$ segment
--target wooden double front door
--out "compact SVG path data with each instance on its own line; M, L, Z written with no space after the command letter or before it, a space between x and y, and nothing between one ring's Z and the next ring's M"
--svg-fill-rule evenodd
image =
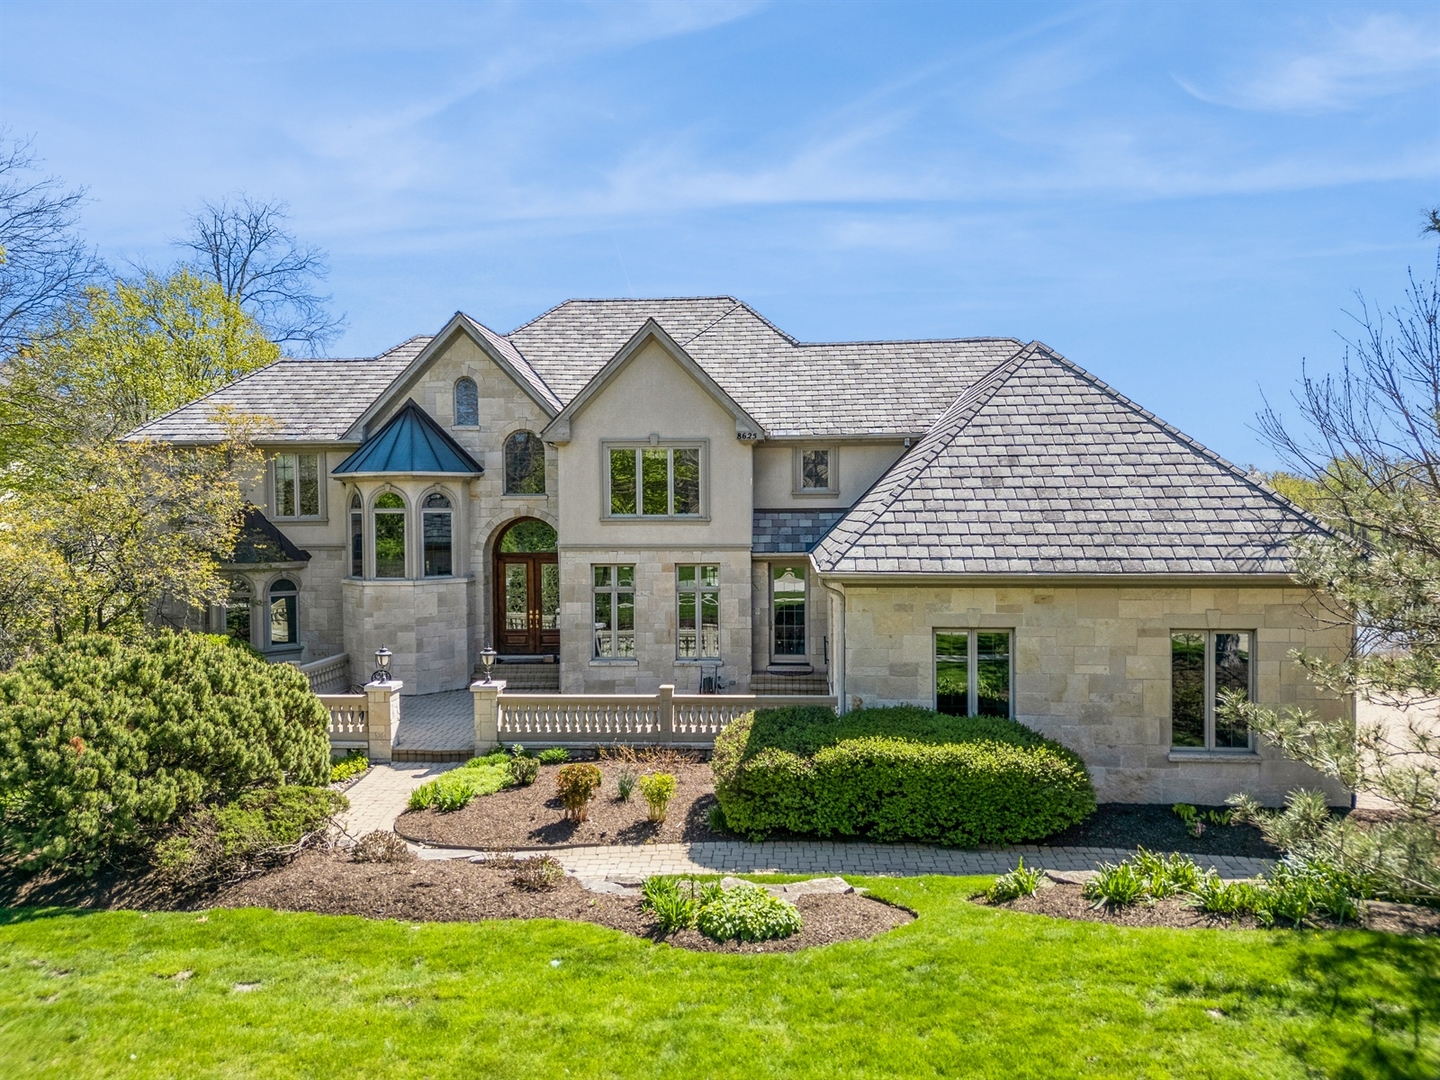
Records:
M497 651L503 654L556 654L559 647L559 575L557 555L553 552L533 553L501 553L495 556L494 574L496 601Z

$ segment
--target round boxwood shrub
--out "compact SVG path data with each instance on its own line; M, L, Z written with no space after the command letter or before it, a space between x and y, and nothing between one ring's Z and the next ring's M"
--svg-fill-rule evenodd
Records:
M863 836L882 841L914 840L964 846L1019 842L1041 838L1082 820L1095 809L1094 791L1082 760L1071 750L1012 720L993 717L953 717L914 707L869 708L838 716L823 707L759 710L736 719L716 740L712 761L717 797L729 830L756 840L776 831L819 836Z
M63 862L87 873L108 859L153 842L169 823L202 806L223 804L250 790L284 784L325 785L331 772L326 709L294 666L268 664L251 650L234 647L225 637L164 632L130 641L100 634L77 638L0 676L0 845L32 869Z

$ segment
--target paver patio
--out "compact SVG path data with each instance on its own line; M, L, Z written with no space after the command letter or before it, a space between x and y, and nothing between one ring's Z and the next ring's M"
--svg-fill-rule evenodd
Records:
M400 719L393 746L394 752L452 753L456 761L469 757L474 745L474 698L468 688L432 694L402 697Z

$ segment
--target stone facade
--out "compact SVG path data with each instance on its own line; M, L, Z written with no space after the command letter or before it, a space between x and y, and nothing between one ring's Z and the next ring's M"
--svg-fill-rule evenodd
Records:
M474 580L467 578L437 578L418 580L360 580L351 578L343 582L343 598L352 681L365 684L374 666L374 653L383 645L392 651L391 671L404 683L404 694L425 694L465 688L472 672L468 615L473 606Z
M851 704L934 704L934 633L946 629L1008 629L1012 631L1014 717L1075 750L1087 761L1101 801L1218 803L1239 790L1276 805L1294 787L1323 788L1335 804L1349 803L1345 791L1267 746L1254 755L1183 755L1170 751L1170 633L1175 630L1241 630L1255 633L1257 700L1271 706L1293 705L1333 714L1347 711L1348 703L1322 697L1288 654L1295 648L1333 657L1344 654L1350 632L1318 625L1308 605L1309 591L1293 587L1208 587L1192 585L954 587L845 584L843 593L846 642L842 688Z

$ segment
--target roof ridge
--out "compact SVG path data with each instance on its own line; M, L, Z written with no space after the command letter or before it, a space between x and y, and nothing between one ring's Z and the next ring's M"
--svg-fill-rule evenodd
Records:
M974 417L983 406L1025 362L1036 355L1036 342L1031 342L1018 350L965 389L908 453L861 495L849 512L837 522L837 527L889 478L893 485L878 504L864 511L864 524L857 523L855 533L830 562L833 566L852 549L866 530L888 510ZM968 412L968 418L957 424L956 419ZM942 434L942 425L948 430L948 436Z
M739 309L744 305L737 301L735 304L683 342L679 342L682 348L687 346Z
M978 343L983 342L1009 342L1018 347L1024 347L1026 343L1017 338L1008 336L981 336L977 337L853 340L804 342L792 339L798 348L816 348L855 345L898 345Z
M1085 369L1043 343L1033 342L1049 358L1121 405L1137 414L1195 453L1217 465L1248 486L1289 512L1301 517L1329 533L1332 529L1313 514L1287 499L1196 439L1165 421Z
M642 303L707 300L726 300L738 305L743 304L736 297L728 295L701 295L697 296L629 297L572 297L560 302L502 336L509 337L524 330L569 304L578 303L610 304L617 303Z

